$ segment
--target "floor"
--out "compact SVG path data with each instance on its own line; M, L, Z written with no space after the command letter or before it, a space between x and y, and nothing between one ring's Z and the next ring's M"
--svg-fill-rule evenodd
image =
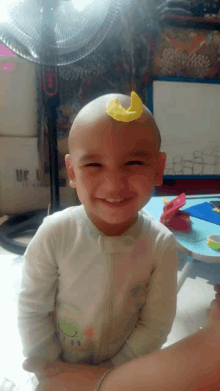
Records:
M15 254L11 253L0 247L0 265L1 269L0 278L0 306L2 315L0 325L0 334L2 337L1 347L0 376L0 391L35 391L38 382L34 374L28 373L22 369L22 363L25 359L22 353L22 347L17 326L17 300L20 287L22 263L22 257ZM20 242L28 243L27 238L21 238ZM4 221L4 217L0 219L0 224Z
M17 300L21 279L22 257L11 253L0 247L0 263L1 267L0 282L0 305L2 316L0 326L0 332L2 336L0 378L0 391L34 391L37 384L35 376L24 371L21 367L24 358L22 354L22 348L18 332L16 320ZM198 327L204 327L207 323L206 309L209 307L210 302L215 298L215 293L213 287L215 283L220 283L220 264L207 264L196 260L189 276L182 287L178 295L177 304L177 314L170 334L166 343L163 347L168 346L189 335L197 331ZM179 267L179 274L185 264L185 260L182 254L180 254ZM18 240L28 243L28 239L22 238ZM4 218L0 218L0 225L4 220Z

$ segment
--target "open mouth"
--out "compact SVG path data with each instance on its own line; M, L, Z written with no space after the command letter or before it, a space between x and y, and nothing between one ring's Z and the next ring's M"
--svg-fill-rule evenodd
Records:
M125 198L127 199L123 198L125 199L119 199L115 200L111 199L100 199L100 201L110 206L119 207L121 207L127 204L131 201L131 198Z

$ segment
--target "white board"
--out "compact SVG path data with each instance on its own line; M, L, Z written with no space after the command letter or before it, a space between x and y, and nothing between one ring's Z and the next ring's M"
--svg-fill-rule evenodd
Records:
M153 114L161 133L162 142L161 146L161 150L167 152L167 160L164 175L172 175L176 176L183 175L198 176L203 175L207 176L220 175L220 84L164 81L155 80L153 83Z

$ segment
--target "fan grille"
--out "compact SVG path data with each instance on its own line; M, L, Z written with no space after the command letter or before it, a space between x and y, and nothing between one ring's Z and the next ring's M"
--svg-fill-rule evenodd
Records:
M46 66L62 66L81 60L92 52L101 44L112 27L119 9L120 0L95 0L82 11L78 11L73 5L73 0L61 0L59 4L53 9L49 3L43 9L36 0L27 0L22 2L20 1L9 8L7 21L0 24L0 38L4 44L10 48L13 52L29 61Z

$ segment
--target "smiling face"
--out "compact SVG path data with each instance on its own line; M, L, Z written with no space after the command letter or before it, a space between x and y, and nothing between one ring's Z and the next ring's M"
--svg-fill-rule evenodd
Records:
M71 186L76 187L79 199L84 206L88 216L96 227L109 236L121 235L136 221L139 211L151 198L154 188L162 183L166 157L166 153L159 153L151 118L147 121L140 120L124 123L113 120L103 110L99 111L98 115L87 126L85 118L78 122L76 131L70 141L70 155L66 155L66 163Z

